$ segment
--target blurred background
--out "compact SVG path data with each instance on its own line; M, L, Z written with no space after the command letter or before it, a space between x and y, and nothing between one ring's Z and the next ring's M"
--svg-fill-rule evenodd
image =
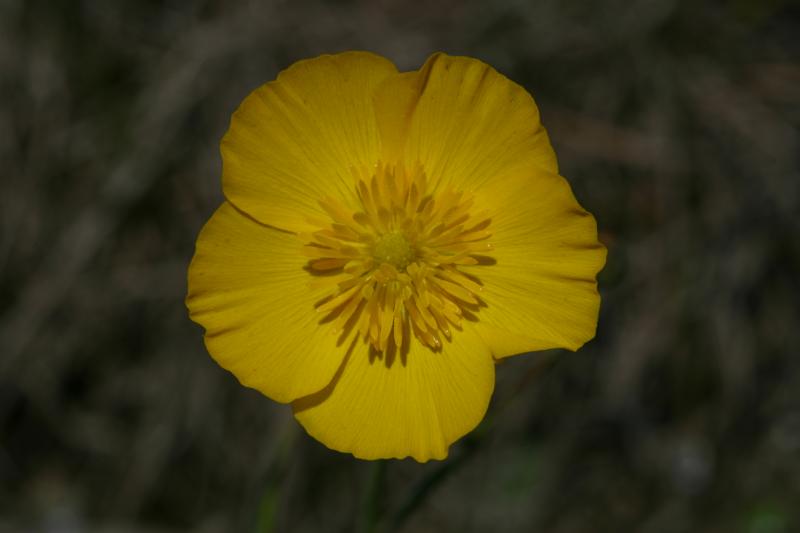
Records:
M1 1L0 10L0 532L373 532L708 532L785 533L800 531L800 146L800 5L784 0L683 1L677 0L402 2L398 0L302 1ZM403 70L417 69L433 50L479 57L532 91L578 201L595 215L610 257L599 279L603 302L597 338L576 353L553 351L514 358L499 366L497 391L484 425L454 446L447 462L364 462L328 450L305 435L288 409L242 387L205 354L201 329L188 320L184 304L186 270L199 229L221 201L219 144L232 112L249 92L298 59L348 49L367 49L389 57Z

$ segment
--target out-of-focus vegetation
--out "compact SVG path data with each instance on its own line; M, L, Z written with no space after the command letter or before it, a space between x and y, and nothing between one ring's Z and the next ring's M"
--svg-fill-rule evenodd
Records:
M703 532L786 533L800 530L800 186L798 129L800 108L800 8L787 1L694 2L673 0L403 2L396 0L266 2L2 1L0 7L0 532L286 531ZM287 409L243 388L206 355L199 328L188 321L184 307L185 272L198 230L221 200L218 143L232 112L247 93L299 58L346 49L368 49L389 57L404 69L416 69L433 50L481 57L534 93L566 174L582 204L596 216L610 259L600 278L603 303L597 338L577 353L551 352L515 358L499 366L497 393L484 426L454 447L447 463L367 463L329 451L303 434Z

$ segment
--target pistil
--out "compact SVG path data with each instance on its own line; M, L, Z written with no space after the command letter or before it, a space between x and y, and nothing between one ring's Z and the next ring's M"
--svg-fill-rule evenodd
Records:
M480 255L491 253L489 216L486 212L475 213L474 198L468 194L450 189L435 193L428 191L426 175L419 166L411 169L378 165L373 173L362 172L358 175L355 188L361 209L351 210L334 198L325 198L319 203L331 219L330 224L313 233L301 235L311 272L321 275L317 281L331 285L331 295L319 302L316 308L325 322L333 322L334 331L345 339L355 332L380 353L392 346L397 349L405 349L412 336L435 351L459 329L465 312L477 313L482 303L479 296L483 288L480 280L460 270L460 266L480 264Z

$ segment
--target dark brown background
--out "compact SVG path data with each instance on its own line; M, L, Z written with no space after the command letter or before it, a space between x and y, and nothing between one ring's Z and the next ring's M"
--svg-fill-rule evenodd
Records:
M479 532L706 532L785 533L800 530L800 310L800 174L798 170L800 102L800 9L788 1L693 2L676 0L403 2L397 1L204 2L0 1L0 532L350 531ZM241 386L205 354L200 328L189 322L184 306L185 274L198 230L221 200L218 143L236 106L247 93L299 58L347 49L368 49L387 56L404 69L416 69L433 50L480 57L529 89L537 99L563 168L581 203L595 215L610 256L600 279L603 302L597 338L577 353L555 352L519 357L499 366L497 392L485 426L454 447L447 463L366 463L332 452L305 436L286 409Z

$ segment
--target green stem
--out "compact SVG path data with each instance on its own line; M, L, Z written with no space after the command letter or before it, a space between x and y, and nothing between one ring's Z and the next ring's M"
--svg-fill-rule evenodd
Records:
M380 522L382 518L384 507L382 500L385 489L386 472L388 462L385 460L379 460L372 463L370 467L369 477L362 507L362 513L358 529L356 530L362 533L376 533L379 529Z

